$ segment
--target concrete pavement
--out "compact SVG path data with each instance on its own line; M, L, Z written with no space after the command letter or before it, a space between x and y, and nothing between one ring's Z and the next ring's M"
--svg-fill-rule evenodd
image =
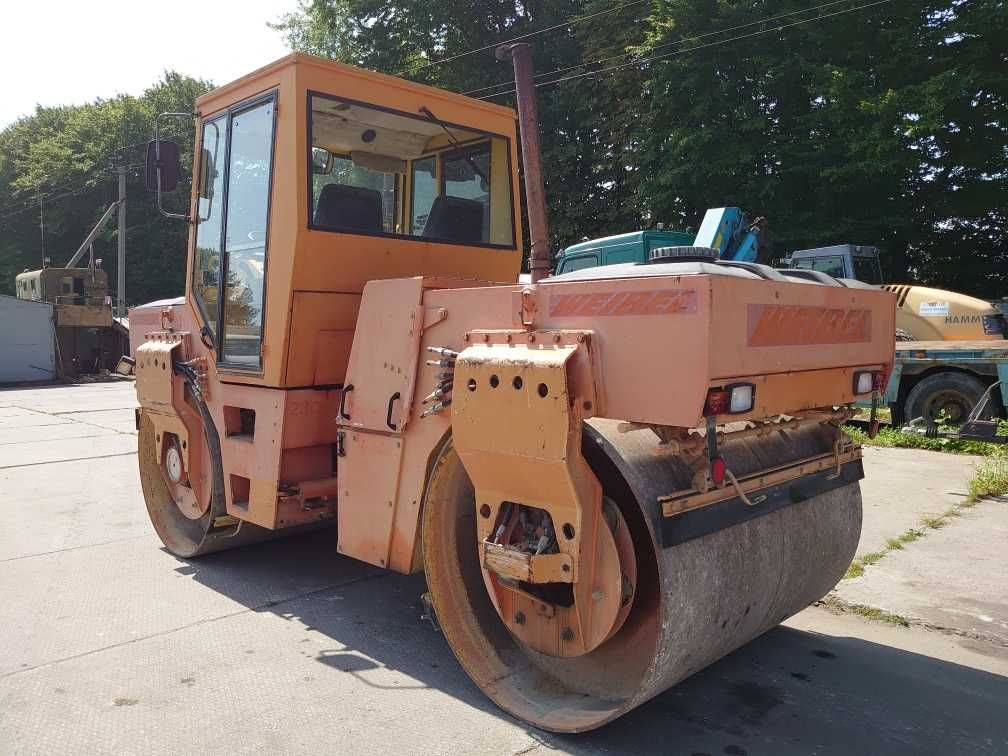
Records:
M864 518L861 537L857 551L859 555L884 549L887 540L919 525L922 517L942 515L948 508L964 501L968 494L967 485L975 466L982 458L977 456L950 454L925 450L876 447L863 447L866 478L862 483Z
M845 602L882 608L912 621L958 632L970 637L990 638L1008 649L1008 559L1005 554L1008 543L1008 499L990 500L980 502L940 528L927 530L924 537L888 554L880 561L867 567L862 577L841 581L834 594Z
M460 670L443 638L419 617L423 577L393 575L338 556L331 533L322 532L186 562L162 550L146 519L136 471L130 384L0 390L0 597L0 750L4 753L517 753L826 754L1008 753L1008 730L1002 713L1008 696L1007 647L966 637L891 626L814 607L604 729L580 736L558 736L533 730L497 710ZM883 496L905 500L932 498L916 465L895 474L888 458L867 454L866 526L881 539L904 531L918 515L900 506L873 506ZM970 464L962 463L939 488L962 491ZM884 474L888 493L875 486ZM975 510L983 531L984 509Z

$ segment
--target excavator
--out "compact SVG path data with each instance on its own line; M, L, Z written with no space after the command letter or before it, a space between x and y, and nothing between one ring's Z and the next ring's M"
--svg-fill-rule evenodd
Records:
M377 73L294 53L196 100L192 191L184 207L163 211L190 225L185 295L130 311L136 372L139 471L147 512L165 547L182 560L331 525L333 559L356 559L399 573L425 572L429 610L464 670L499 707L537 727L560 732L589 731L635 708L805 608L835 586L854 554L861 528L861 449L839 430L858 400L877 401L892 366L895 297L889 291L788 277L764 264L720 261L713 249L667 247L652 260L552 274L530 50L520 42L496 51L515 67L517 110ZM179 147L156 131L148 150L148 182L162 208L180 184ZM526 244L530 250L530 281L517 283ZM521 224L523 186L529 231Z

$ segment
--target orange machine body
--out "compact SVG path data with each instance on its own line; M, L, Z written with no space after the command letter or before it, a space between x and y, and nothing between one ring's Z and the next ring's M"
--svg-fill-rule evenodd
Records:
M725 419L740 421L856 401L852 375L858 370L890 371L892 359L893 297L873 291L699 274L564 282L558 279L534 286L482 284L472 280L418 277L373 281L357 296L346 352L328 351L310 357L349 365L339 387L294 388L242 384L219 372L207 401L221 434L228 513L271 529L310 522L319 514L282 490L310 482L336 493L340 553L405 573L421 568L417 555L420 505L433 456L452 427L449 412L421 418L421 400L435 384L439 367L425 365L431 346L461 350L482 340L552 349L569 334L584 336L584 365L576 374L583 415L690 428L701 426L708 389L742 381L756 385L753 411ZM186 354L212 357L198 338L194 309L189 303L133 310L135 337L139 339L152 316L186 335ZM244 434L233 419L241 409L255 411L254 434ZM291 355L289 365L304 355Z
M537 725L564 731L593 728L635 706L824 595L847 567L860 530L860 450L839 428L857 400L877 400L893 365L894 295L824 277L813 282L762 266L720 262L692 253L673 263L615 265L518 283L522 244L516 115L513 110L296 53L199 99L185 298L133 308L130 318L137 377L140 476L151 521L168 549L184 559L335 520L334 551L402 573L426 569L431 605L461 663L496 702Z

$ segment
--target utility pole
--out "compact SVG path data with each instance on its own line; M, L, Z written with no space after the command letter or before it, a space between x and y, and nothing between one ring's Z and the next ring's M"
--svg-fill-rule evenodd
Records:
M117 284L117 305L116 312L118 317L126 317L125 279L126 233L126 168L121 166L118 170L118 219Z

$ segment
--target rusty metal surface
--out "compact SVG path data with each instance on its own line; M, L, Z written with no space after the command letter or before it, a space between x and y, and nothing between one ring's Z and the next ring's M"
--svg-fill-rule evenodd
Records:
M727 481L720 487L701 492L693 488L660 496L658 500L662 507L664 516L669 517L736 497L740 491L746 494L757 494L760 490L824 470L835 470L838 474L840 466L861 458L860 446L798 460L772 469L765 469L737 478L737 487Z
M857 483L659 552L658 562L661 579L660 633L653 662L629 708L639 704L749 641L821 597L838 582L854 554L861 528L861 498ZM619 434L611 421L591 421L589 436L618 468L644 511L653 534L659 531L662 514L658 500L663 485L686 479L687 469L675 460L656 458L639 434ZM839 430L821 427L782 433L772 439L727 443L720 448L729 466L743 476L796 459L815 456L833 447Z

